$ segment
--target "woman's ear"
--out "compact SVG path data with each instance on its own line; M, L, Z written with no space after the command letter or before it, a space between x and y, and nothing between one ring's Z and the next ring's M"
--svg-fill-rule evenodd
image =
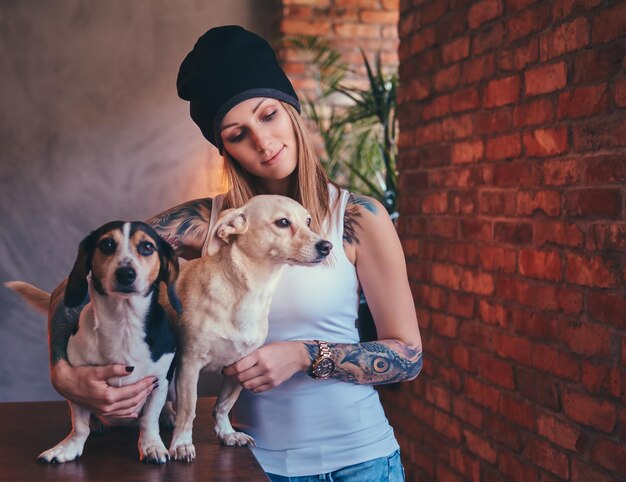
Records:
M211 256L216 254L223 246L229 243L234 236L244 233L248 227L247 219L244 213L243 209L227 209L221 213L215 226L209 235L209 241L205 251L207 255Z
M66 306L71 308L79 306L84 300L88 292L87 276L91 269L91 263L94 249L99 236L99 231L97 230L91 233L81 241L73 268L69 276L64 296L64 302Z

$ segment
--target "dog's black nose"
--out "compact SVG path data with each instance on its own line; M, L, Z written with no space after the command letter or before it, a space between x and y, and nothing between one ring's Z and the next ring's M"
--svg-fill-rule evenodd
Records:
M135 281L136 277L136 272L134 268L128 266L126 267L122 267L117 269L115 273L116 279L119 284L125 286L131 285Z
M322 256L327 256L330 252L332 248L332 243L329 242L329 241L323 240L319 242L315 245L317 252Z

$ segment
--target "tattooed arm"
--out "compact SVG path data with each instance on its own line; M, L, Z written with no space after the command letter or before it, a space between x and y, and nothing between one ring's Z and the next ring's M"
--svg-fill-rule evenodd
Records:
M151 218L147 222L166 240L171 244L178 256L189 260L200 257L204 241L205 241L211 217L212 199L205 198L187 202L166 211Z
M344 249L349 259L355 264L360 282L374 319L378 336L378 341L350 344L337 344L327 340L335 366L333 378L356 384L381 384L414 379L420 372L422 365L422 348L413 299L410 291L403 252L395 228L381 204L369 198L359 197L351 199L347 207L344 222ZM245 388L254 392L263 392L278 386L299 371L309 371L313 361L319 355L317 342L310 341L290 341L269 343L225 369L224 374L232 376Z

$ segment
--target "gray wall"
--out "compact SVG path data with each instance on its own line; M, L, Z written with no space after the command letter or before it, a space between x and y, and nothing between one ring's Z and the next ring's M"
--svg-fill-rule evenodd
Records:
M68 273L73 263L79 241L94 228L111 219L140 220L186 200L209 195L218 187L219 158L188 117L188 105L176 96L175 81L179 64L199 36L214 25L236 23L271 38L272 0L133 0L74 0L0 1L0 282L17 279L28 281L50 292ZM0 401L47 400L60 398L49 383L46 317L29 309L17 295L0 285Z

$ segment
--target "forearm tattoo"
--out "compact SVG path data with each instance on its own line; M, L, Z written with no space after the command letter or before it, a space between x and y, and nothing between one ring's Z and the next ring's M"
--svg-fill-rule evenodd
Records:
M81 311L87 300L85 300L81 306L74 308L67 308L64 303L64 293L67 280L66 280L55 289L51 296L48 324L50 361L51 365L53 365L60 360L67 360L67 344L71 335L75 333L78 328L78 322Z
M201 251L211 219L212 199L206 198L191 201L175 207L151 218L147 222L167 241L171 244L178 256L188 259L196 258L201 255Z
M346 207L344 215L344 224L343 241L348 244L359 244L360 242L357 229L359 226L359 219L362 215L359 206L363 207L374 214L377 214L377 209L370 199L362 196L358 196L351 194Z
M422 369L422 349L413 347L396 340L382 340L355 344L328 344L331 350L331 355L335 364L335 369L332 378L358 384L384 384L414 379ZM317 358L319 349L317 343L308 341L305 345L312 361Z

